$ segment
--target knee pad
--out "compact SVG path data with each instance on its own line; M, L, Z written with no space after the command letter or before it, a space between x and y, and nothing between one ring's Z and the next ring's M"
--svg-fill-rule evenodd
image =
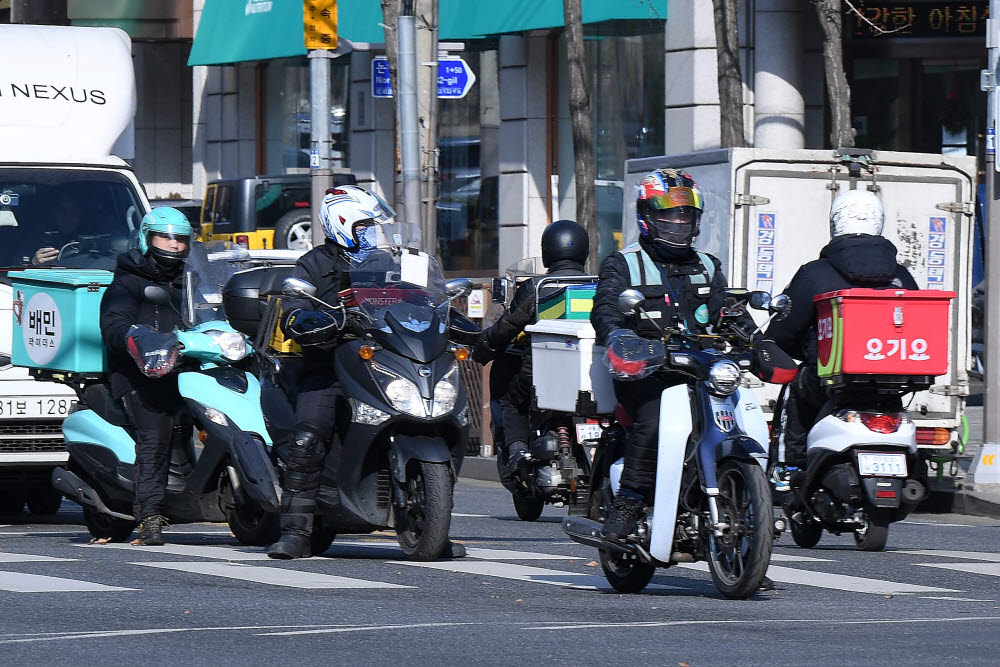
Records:
M322 463L325 452L325 438L310 427L298 426L293 436L287 452L286 464L290 470L296 470L311 471L318 468Z

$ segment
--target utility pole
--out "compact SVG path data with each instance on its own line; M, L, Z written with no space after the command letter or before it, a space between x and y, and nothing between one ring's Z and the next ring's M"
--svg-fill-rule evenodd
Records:
M350 50L350 44L339 44L337 29L337 9L336 0L304 0L304 44L307 50L310 67L310 161L312 216L310 234L313 248L323 244L325 236L319 221L319 213L326 191L333 183L330 161L331 143L330 122L330 79L331 59Z
M403 9L397 20L398 58L398 100L403 188L403 222L421 226L421 157L419 135L419 121L417 99L416 18L414 14L413 0L404 0Z
M987 190L987 217L985 247L985 324L984 341L986 353L986 365L984 373L984 421L983 446L972 466L970 473L973 483L1000 483L1000 191L995 153L996 118L998 113L997 102L998 64L1000 58L1000 19L993 18L1000 9L1000 0L990 0L990 17L987 26L988 69L982 73L982 89L988 93L986 165L985 174Z

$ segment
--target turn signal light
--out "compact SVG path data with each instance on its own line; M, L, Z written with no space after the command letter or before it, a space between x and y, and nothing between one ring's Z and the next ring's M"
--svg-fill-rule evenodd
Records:
M371 360L374 354L374 349L368 345L364 345L359 348L358 353L360 357L364 360Z
M198 435L198 439L201 443L205 443L207 439L207 432L203 430L201 430Z
M463 346L461 347L457 347L454 352L454 356L459 362L467 360L469 357L469 349Z
M916 440L918 445L932 445L939 446L948 444L951 439L951 430L944 428L938 428L918 427L916 430Z

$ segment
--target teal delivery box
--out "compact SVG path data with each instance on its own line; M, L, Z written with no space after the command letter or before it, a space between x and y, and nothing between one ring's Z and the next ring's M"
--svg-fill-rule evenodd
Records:
M13 310L12 363L17 366L91 374L101 373L107 371L107 356L100 332L99 317L100 303L104 292L113 278L109 271L74 269L28 269L9 273L13 291Z

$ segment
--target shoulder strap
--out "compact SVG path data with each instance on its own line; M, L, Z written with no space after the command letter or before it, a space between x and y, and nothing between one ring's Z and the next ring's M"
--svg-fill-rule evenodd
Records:
M629 268L631 287L639 287L645 285L663 285L662 278L660 270L650 256L637 243L629 246L621 251Z
M711 285L714 279L715 269L715 265L711 256L700 251L696 251L702 266L703 271L701 275L696 274L689 276L691 283L697 285Z

